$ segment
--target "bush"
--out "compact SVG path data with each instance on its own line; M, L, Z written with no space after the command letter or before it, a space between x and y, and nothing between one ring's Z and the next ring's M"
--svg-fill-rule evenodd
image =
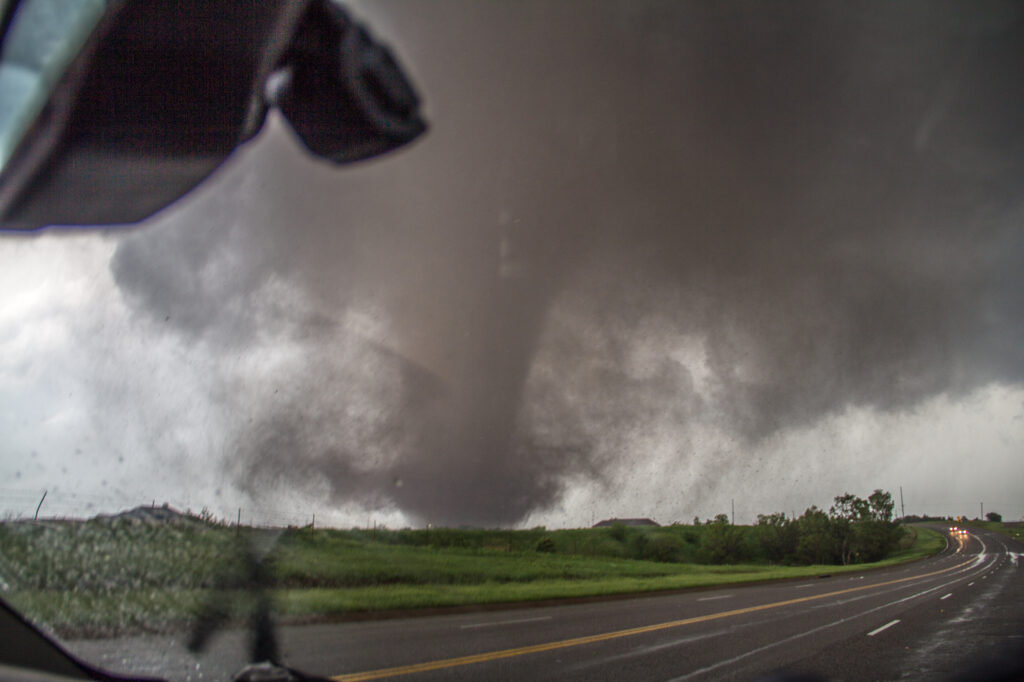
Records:
M553 553L557 550L553 539L549 536L543 536L537 543L535 548L537 552L549 553Z
M647 553L648 537L641 529L633 529L633 532L629 534L628 549L628 554L629 558L638 559L644 559Z
M799 540L799 530L796 523L786 518L783 512L766 515L758 515L758 522L753 531L753 542L757 552L765 559L774 563L790 562L794 560Z
M643 558L650 560L662 562L677 562L681 560L682 547L682 543L676 536L666 533L659 533L651 536L648 540L643 551Z
M836 533L832 521L826 513L812 505L797 521L799 536L796 552L796 559L799 564L827 564L840 563L841 552L837 544Z
M725 518L718 518L705 526L705 531L702 538L699 556L703 562L715 564L737 563L745 559L744 544L744 534L741 529L729 523L726 516Z

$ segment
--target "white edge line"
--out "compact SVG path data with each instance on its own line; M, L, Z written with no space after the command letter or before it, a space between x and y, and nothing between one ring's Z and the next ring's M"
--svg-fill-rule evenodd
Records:
M553 616L542 616L544 617L539 617L492 622L461 625L459 629L471 629L498 626L534 622L551 620Z
M867 633L867 636L874 636L887 629L899 623L901 619L896 619L874 630Z
M952 596L952 593L949 593L945 595L941 597L940 596L940 600L944 600Z
M707 601L717 600L721 599L730 598L734 596L733 594L729 594L725 595L713 596L707 597L699 598L696 600L700 602Z
M765 645L736 656L688 673L673 679L669 682L679 682L693 678L724 666L733 664L741 660L778 646L842 624L892 606L912 600L956 582L960 579L955 579L947 583L929 588L916 593L834 621ZM964 570L969 571L973 569L973 565Z

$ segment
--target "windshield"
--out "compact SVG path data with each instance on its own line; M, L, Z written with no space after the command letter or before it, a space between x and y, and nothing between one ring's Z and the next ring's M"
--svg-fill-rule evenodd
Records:
M392 46L423 96L431 132L405 150L339 170L306 155L279 114L201 188L139 227L0 235L0 503L4 515L0 585L7 599L70 647L104 666L179 677L229 674L247 660L243 635L232 629L198 655L184 646L212 588L231 584L244 560L237 528L269 529L252 551L292 570L284 612L331 581L310 576L295 529L358 529L362 535L449 529L585 529L605 519L649 519L666 527L727 514L730 524L756 524L759 514L799 515L844 493L891 492L897 515L1024 517L1024 240L1024 104L1021 6L1013 5L588 2L352 3L352 9ZM474 550L533 550L543 531L518 548L500 532ZM145 637L171 637L176 644L138 658ZM302 669L304 649L284 636L288 661ZM355 536L321 542L351 542L350 562L361 561Z

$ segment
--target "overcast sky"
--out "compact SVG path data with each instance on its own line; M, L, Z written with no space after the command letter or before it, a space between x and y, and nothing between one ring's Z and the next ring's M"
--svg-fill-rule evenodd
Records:
M608 517L648 516L664 523L736 511L736 522L752 522L756 514L827 506L834 495L903 487L907 513L978 514L980 504L1011 519L1024 516L1024 85L1024 12L1017 3L786 3L375 3L355 9L396 50L424 97L432 130L410 148L356 167L332 168L307 156L279 118L195 194L139 227L109 231L0 236L0 497L3 513L30 516L45 489L43 513L84 515L152 502L276 522L405 525L438 524L579 526Z

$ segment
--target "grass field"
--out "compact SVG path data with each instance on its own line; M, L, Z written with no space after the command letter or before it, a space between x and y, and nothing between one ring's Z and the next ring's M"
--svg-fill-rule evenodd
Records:
M181 628L215 595L233 606L230 616L243 618L253 595L246 557L250 547L267 554L265 586L272 591L277 612L287 620L330 618L361 612L627 594L863 570L933 554L945 545L941 534L910 527L898 554L878 564L843 566L706 565L693 563L701 529L686 526L625 532L613 529L494 531L348 531L297 529L282 531L238 530L192 520L155 524L106 519L86 522L0 523L0 588L9 602L31 618L64 636L97 636ZM624 557L670 532L679 536L673 544L689 562L637 560ZM533 549L543 538L550 538L544 553Z
M1024 525L1020 525L1016 523L1011 525L1004 522L972 521L962 525L981 528L1007 535L1019 541L1024 542Z

